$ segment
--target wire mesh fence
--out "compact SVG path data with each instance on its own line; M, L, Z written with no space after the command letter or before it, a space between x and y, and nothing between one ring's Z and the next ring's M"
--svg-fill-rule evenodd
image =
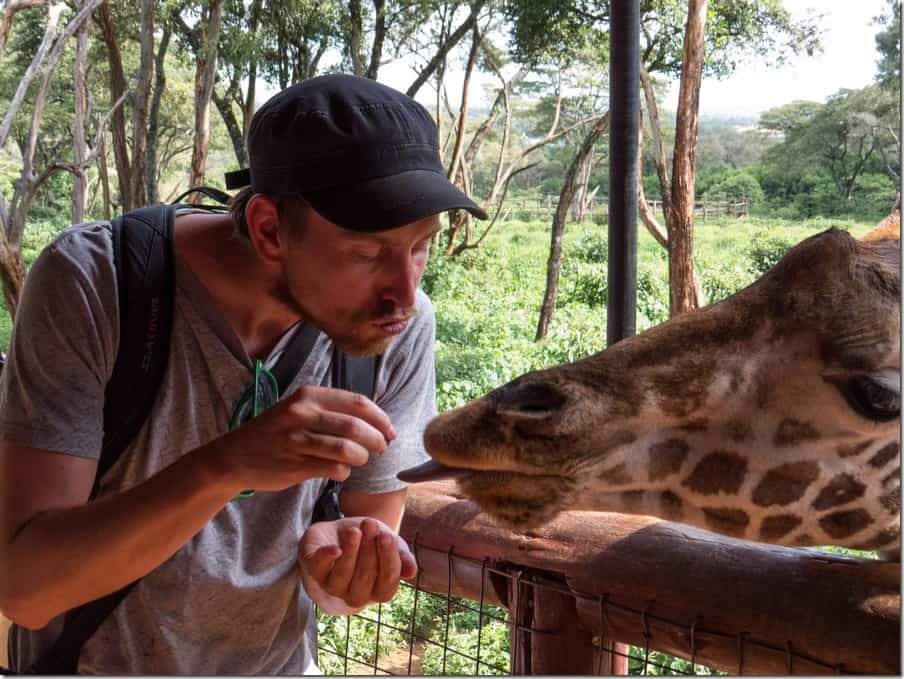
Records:
M575 606L591 607L597 610L598 624L590 632L583 664L595 675L620 674L645 675L677 675L746 674L745 657L754 651L783 657L782 674L813 673L845 674L844 664L825 662L795 650L790 641L782 648L750 638L744 632L732 633L707 628L699 619L689 623L658 616L649 609L639 609L615 602L611 596L581 593L547 580L546 575L508 564L492 565L488 559L481 561L418 545L415 551L420 555L427 551L449 558L446 592L429 592L422 589L419 576L414 583L403 582L395 599L389 604L374 606L346 619L320 615L319 665L326 675L459 675L482 676L525 674L531 662L517 653L534 634L550 638L545 648L555 647L557 632L524 623L525 616L516 607L552 592L574 599ZM479 600L464 599L453 595L452 577L457 561L481 568L481 590ZM733 643L736 650L733 666L722 663L722 670L698 662L699 644L709 644L714 637ZM610 616L631 616L645 643L641 646L618 643L604 636L613 626ZM489 603L486 594L490 586L499 591L500 583L515 593L512 611ZM657 649L657 639L685 639L685 657L675 656Z
M562 516L538 532L518 535L493 524L471 504L439 485L412 489L401 532L414 552L420 570L412 583L403 583L394 600L350 618L319 617L319 665L326 674L438 675L609 674L687 675L710 674L898 674L900 670L900 568L896 565L811 550L779 548L723 538L699 530L642 517L603 514Z

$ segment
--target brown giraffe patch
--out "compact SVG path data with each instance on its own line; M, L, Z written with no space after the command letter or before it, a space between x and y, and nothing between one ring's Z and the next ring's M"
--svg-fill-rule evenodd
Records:
M685 424L677 428L685 432L692 433L704 433L708 430L709 424L708 420L705 418L697 418L690 420Z
M824 487L812 504L813 509L821 510L847 503L863 495L866 488L864 484L848 474L843 473L836 476Z
M876 469L882 469L889 461L898 456L899 450L899 444L896 442L892 442L881 449L869 460L869 464Z
M621 463L616 466L602 472L599 476L600 479L612 485L622 485L630 483L632 481L631 477L627 474L626 467L627 467L626 463Z
M749 521L748 515L742 510L727 508L720 508L710 509L704 508L703 512L707 525L712 529L721 533L736 536L743 536Z
M689 452L689 446L683 439L672 438L652 445L649 451L649 481L657 481L667 477L679 471Z
M854 546L853 549L864 550L870 550L879 549L897 542L900 535L900 530L899 526L895 525L882 530L874 536L861 543Z
M740 487L747 472L747 460L735 453L727 451L715 451L700 460L689 477L682 484L699 494L710 495L725 492L731 494L736 493Z
M776 446L794 446L808 440L818 440L821 436L811 424L789 418L782 421L779 425L775 433L774 442Z
M644 497L645 491L641 490L634 490L632 491L625 491L621 493L622 501L627 511L633 511L638 509L642 506Z
M855 534L874 522L868 512L862 509L856 509L854 510L838 511L821 518L818 522L826 534L832 538L837 539L845 538Z
M725 435L738 444L752 438L752 427L749 422L732 421L725 424Z
M660 496L660 506L664 518L671 520L681 520L683 513L683 504L681 498L670 491L663 491Z
M769 516L763 519L760 529L760 538L766 541L774 541L785 536L791 531L802 523L802 519L797 516L787 514L783 515Z
M874 443L876 439L872 439L852 446L839 446L837 451L840 458L846 458L856 456L862 453Z
M809 485L819 476L819 465L815 462L809 461L781 465L768 470L753 492L752 501L759 506L787 505L801 498Z
M881 496L879 499L880 504L891 514L897 514L900 510L901 492L899 488L886 495Z
M900 487L900 467L897 467L885 477L883 478L882 483L883 489L887 489L891 486L897 481Z

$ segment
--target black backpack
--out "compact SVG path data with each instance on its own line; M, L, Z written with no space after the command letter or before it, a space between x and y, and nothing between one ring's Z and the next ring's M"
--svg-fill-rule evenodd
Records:
M228 202L229 195L210 187L202 187L185 192L172 205L158 205L136 209L111 221L120 310L120 343L112 375L105 389L104 438L91 498L96 496L101 478L113 465L140 429L149 414L166 369L173 319L175 282L173 249L172 245L176 211L181 207L200 207L212 211L223 211L220 205L187 206L178 202L191 192L198 191L222 203ZM102 623L136 584L137 580L117 591L68 611L65 615L63 630L53 646L23 673L46 675L75 674L81 649ZM342 388L373 398L379 357L356 358L338 351L334 353L332 382ZM321 331L306 323L295 335L271 371L277 379L280 393L284 393L316 342ZM329 480L314 509L313 522L342 518L338 501L341 483Z

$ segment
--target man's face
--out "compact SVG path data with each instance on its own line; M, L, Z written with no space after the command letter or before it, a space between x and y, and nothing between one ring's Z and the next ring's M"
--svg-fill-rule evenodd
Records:
M415 315L415 292L426 266L431 237L439 230L439 217L435 215L394 229L371 234L346 230L330 222L313 210L308 210L300 236L287 238L283 289L280 293L287 303L329 335L344 352L354 355L375 355L383 352L395 337L406 328L408 320Z

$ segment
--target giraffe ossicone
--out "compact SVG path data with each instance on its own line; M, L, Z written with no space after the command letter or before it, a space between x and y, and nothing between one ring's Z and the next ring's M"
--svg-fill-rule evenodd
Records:
M525 374L477 400L435 417L423 437L432 462L399 475L412 482L453 475L463 493L502 523L519 530L533 529L569 509L645 514L697 526L734 537L785 545L839 545L857 549L897 549L900 536L900 226L897 212L860 240L835 228L804 240L752 285L718 303L675 318L583 360Z

